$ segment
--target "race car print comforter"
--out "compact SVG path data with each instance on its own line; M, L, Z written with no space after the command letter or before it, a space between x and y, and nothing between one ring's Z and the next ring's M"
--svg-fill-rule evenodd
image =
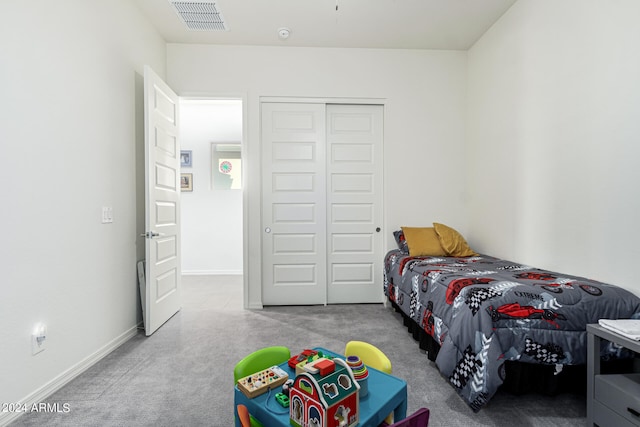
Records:
M620 287L583 278L551 272L484 255L465 258L441 257L412 257L400 250L392 250L385 256L384 287L385 295L441 345L435 362L439 370L474 411L478 411L494 394L503 381L503 365L506 360L556 365L558 371L565 365L586 364L586 324L597 323L599 319L640 318L640 298ZM611 358L620 357L620 349L609 346L602 351Z

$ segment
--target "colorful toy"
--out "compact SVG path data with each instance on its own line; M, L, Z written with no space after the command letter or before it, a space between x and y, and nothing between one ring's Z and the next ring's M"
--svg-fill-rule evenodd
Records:
M303 359L296 364L294 368L297 375L303 372L317 373L312 367L315 362L326 359L332 360L331 356L326 356L320 352L314 352L314 353Z
M245 377L238 380L238 389L242 391L249 399L253 398L264 393L271 388L277 387L285 382L288 378L288 374L278 366L272 366L272 367Z
M276 401L282 406L286 408L287 407L289 407L289 398L285 393L279 392L281 393L277 393L275 396Z
M311 364L313 369L318 371L313 373L319 373L323 377L331 373L335 370L335 363L331 360L325 359L321 359Z
M355 378L358 382L360 386L360 397L365 398L368 393L368 370L367 368L358 356L348 356L346 362L350 367L353 373Z
M282 393L284 393L288 398L289 394L290 388L294 381L293 379L287 379L285 383L282 386Z
M359 394L360 386L356 380L353 372L347 363L343 360L338 358L330 359L319 357L303 366L303 371L297 375L289 391L290 409L290 424L296 427L352 427L359 423Z
M289 360L288 362L288 366L292 369L296 369L296 365L301 362L305 361L311 356L317 355L318 352L314 350L308 349L304 349L300 354L292 356Z

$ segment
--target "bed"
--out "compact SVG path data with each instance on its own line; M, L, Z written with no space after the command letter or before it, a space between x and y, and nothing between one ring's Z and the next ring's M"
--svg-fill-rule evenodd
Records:
M563 392L561 385L549 385L548 381L569 376L573 368L586 366L586 325L602 319L640 318L640 298L620 287L584 278L548 271L474 252L456 230L435 222L428 232L417 237L410 227L394 232L399 248L388 252L384 261L384 292L391 304L405 318L405 324L449 383L475 412L480 410L504 383L516 384L511 377L518 377L518 387L526 389L554 388ZM601 350L605 360L628 360L632 355L608 343ZM521 370L521 366L544 369L540 371ZM584 384L585 375L580 374L578 383ZM425 247L418 248L424 241L429 241ZM568 377L568 382L575 382L575 378ZM534 387L530 382L542 382Z

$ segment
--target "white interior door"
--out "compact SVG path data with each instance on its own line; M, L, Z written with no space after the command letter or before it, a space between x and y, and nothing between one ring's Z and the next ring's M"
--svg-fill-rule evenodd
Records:
M325 104L261 103L263 181L262 186L263 202L262 209L263 305L287 305L326 304L326 192L325 149Z
M383 178L382 173L383 107L379 105L334 105L327 105L327 184L328 234L328 303L368 303L381 302L383 297L381 271L382 251Z
M180 214L180 152L178 138L178 124L179 116L177 95L149 67L145 67L144 73L145 123L145 230L146 252L144 318L145 333L148 337L177 312L181 309Z

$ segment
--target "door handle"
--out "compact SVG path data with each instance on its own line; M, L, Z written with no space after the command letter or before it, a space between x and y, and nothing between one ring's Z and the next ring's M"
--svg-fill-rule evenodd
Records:
M161 233L157 233L150 231L148 231L148 232L140 234L140 237L152 238L161 236L165 235Z
M375 231L378 232L382 231L381 230L380 226L379 228L378 226Z

